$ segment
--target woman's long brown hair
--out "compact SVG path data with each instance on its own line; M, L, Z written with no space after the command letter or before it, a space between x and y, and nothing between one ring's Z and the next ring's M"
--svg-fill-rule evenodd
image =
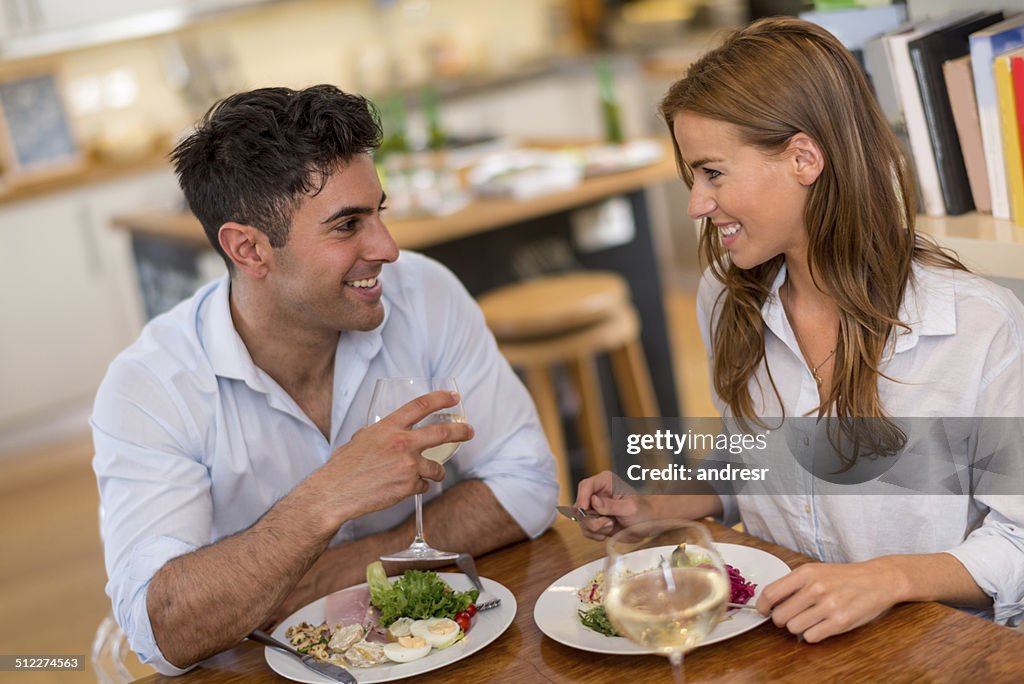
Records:
M905 159L856 61L837 39L819 26L793 18L762 19L728 36L723 45L702 56L668 92L659 107L671 133L676 114L686 112L735 125L744 141L770 155L782 152L794 134L804 132L816 141L824 154L824 168L809 192L803 219L809 235L808 265L815 284L834 298L839 310L839 328L831 389L818 408L818 416L834 413L845 435L854 418L881 418L882 435L861 444L874 453L890 453L903 445L903 434L885 415L879 395L880 362L887 342L897 327L907 328L897 317L914 261L966 271L960 261L914 231L916 203ZM709 219L704 219L699 240L702 257L726 288L716 305L718 317L712 336L715 391L736 416L764 424L756 414L748 383L765 357L764 330L761 309L784 259L781 254L747 271L731 264ZM682 161L676 144L680 173L691 188L694 174Z

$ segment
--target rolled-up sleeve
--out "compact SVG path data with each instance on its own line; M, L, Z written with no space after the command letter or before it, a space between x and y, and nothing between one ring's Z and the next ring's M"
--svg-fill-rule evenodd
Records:
M553 522L558 491L554 459L542 430L532 399L499 350L478 306L459 281L444 266L419 256L423 261L423 280L426 285L422 311L426 331L446 331L429 339L432 375L452 376L457 379L468 418L476 433L474 439L463 447L452 462L461 479L478 479L487 484L499 502L532 539L542 534Z
M999 506L1007 513L999 510L990 510L982 526L975 530L959 545L946 551L961 562L981 589L993 599L994 621L1011 626L1024 626L1024 529L1019 521L1024 520L1024 497L999 496L989 504Z
M209 470L189 453L190 431L170 393L144 367L120 359L113 364L98 393L91 421L95 451L93 463L100 492L100 525L108 577L107 592L111 599L114 616L140 660L164 674L179 674L185 671L167 662L156 643L147 611L147 594L153 575L171 559L192 551L210 541L211 513Z
M946 551L961 562L981 589L992 598L995 622L1012 626L1024 626L1024 461L1021 454L1024 436L1024 331L1021 327L1024 311L1018 301L1008 294L1004 308L996 311L1005 322L989 342L975 414L981 418L974 454L974 499L988 509L981 526L971 531L962 543Z

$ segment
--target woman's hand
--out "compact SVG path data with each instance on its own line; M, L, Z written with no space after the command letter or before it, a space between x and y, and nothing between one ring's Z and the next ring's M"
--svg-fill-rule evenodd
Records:
M654 517L649 497L636 494L634 490L622 480L609 471L604 471L597 475L583 480L579 483L577 497L575 505L580 508L597 512L602 517L592 518L588 517L579 522L584 536L601 542L621 529Z
M874 620L900 600L902 576L881 558L865 562L838 564L811 563L800 566L789 574L765 587L755 606L762 615L770 615L775 624L803 637L808 642L814 643L853 629Z

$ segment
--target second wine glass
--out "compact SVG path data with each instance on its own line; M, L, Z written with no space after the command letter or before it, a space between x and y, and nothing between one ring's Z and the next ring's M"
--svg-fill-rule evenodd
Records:
M604 576L606 613L612 624L621 635L634 642L669 657L677 683L684 682L683 655L698 645L719 622L730 594L728 574L706 528L698 523L681 520L654 520L623 529L608 539Z
M367 422L372 425L415 398L433 391L442 390L453 392L459 391L454 378L401 377L397 378L382 378L377 380L371 400ZM422 494L415 494L416 535L409 547L396 553L382 555L381 560L402 562L415 561L438 561L455 560L459 553L434 549L425 541L423 527ZM454 406L437 411L418 423L415 428L440 423L465 423L466 417L461 401ZM460 442L449 442L429 448L421 452L424 458L443 464L457 452Z

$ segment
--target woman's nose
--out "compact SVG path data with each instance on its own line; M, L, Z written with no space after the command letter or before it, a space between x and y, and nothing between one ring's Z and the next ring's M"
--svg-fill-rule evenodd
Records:
M696 185L691 190L690 198L688 204L688 213L691 219L697 220L712 213L716 206L712 197Z

